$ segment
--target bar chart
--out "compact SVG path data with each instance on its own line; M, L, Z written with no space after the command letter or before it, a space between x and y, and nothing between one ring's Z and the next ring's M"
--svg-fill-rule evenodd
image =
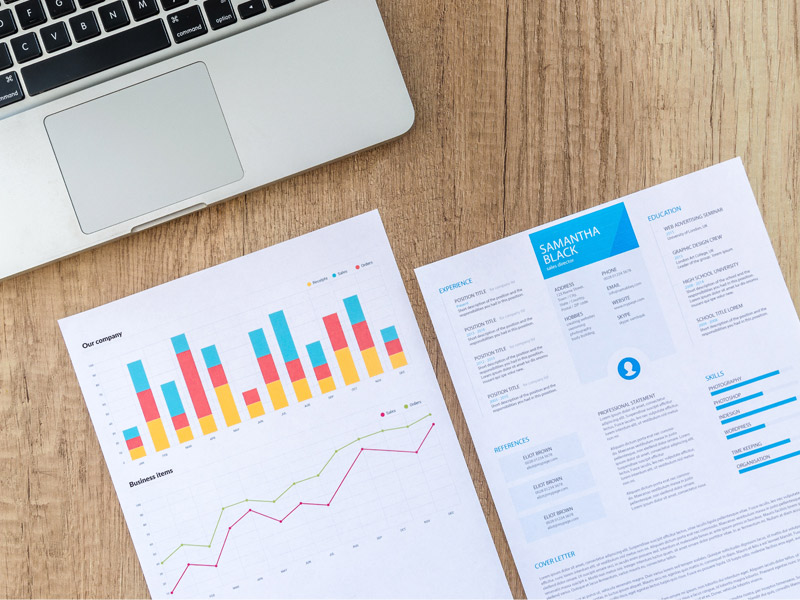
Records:
M383 375L384 367L359 295L355 294L341 298L340 307L351 328L360 360L357 364L338 312L323 315L316 324L321 339L296 341L291 322L291 311L279 310L265 314L264 327L245 332L229 332L245 341L255 361L253 372L257 371L264 386L264 395L273 411L284 411L294 403L303 403L337 391L337 379L344 388ZM234 392L236 385L229 381L224 360L216 343L198 348L185 332L168 337L178 368L175 376L181 378L203 436L219 431L209 397L215 398L225 428L241 425L243 418L258 419L267 414L259 387L239 388L241 392ZM171 447L142 359L127 364L134 390L139 402L155 453ZM195 438L175 377L159 385L178 444L193 442ZM396 325L379 329L387 363L394 370L405 368L408 363ZM208 391L201 377L196 357L200 356L210 387ZM134 460L143 458L145 450L143 442L140 450L130 454ZM310 369L306 370L298 348L304 349ZM283 376L277 365L282 365ZM268 336L275 341L273 347Z
M796 408L798 397L785 390L787 385L780 369L776 369L753 377L735 377L710 391L726 439L735 445L732 456L739 474L744 475L795 458L800 458L800 451L783 425L787 415L780 410ZM787 382L790 387L795 382Z

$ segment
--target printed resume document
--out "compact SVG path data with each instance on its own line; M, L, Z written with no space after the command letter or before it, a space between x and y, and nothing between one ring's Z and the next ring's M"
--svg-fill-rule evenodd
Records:
M373 212L62 320L60 325L152 596L156 597L211 598L301 597L510 597L510 592L378 213Z
M417 276L528 597L617 598L800 597L800 325L740 160L734 160L416 270Z

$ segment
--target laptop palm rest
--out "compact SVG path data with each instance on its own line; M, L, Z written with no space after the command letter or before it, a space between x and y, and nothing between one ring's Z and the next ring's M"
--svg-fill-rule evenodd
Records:
M243 176L243 171L209 75L204 63L196 63L47 117L45 125L82 231L87 234L124 222L240 180Z

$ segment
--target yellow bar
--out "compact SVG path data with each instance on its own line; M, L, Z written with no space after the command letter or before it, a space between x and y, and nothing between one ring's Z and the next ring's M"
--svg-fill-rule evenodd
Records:
M143 446L140 446L140 447L130 450L130 455L133 460L136 460L145 456L147 455Z
M383 369L379 359L377 351L375 347L373 347L362 351L362 356L366 366L369 377L374 377L383 373Z
M278 380L267 384L267 390L273 405L274 410L279 410L288 407L288 402L282 383Z
M349 386L359 381L360 379L349 347L345 347L336 351L335 354L341 373L342 373L345 385Z
M393 369L397 369L408 365L404 352L400 352L390 356L390 359Z
M176 430L177 435L180 443L184 443L193 440L193 435L190 427L186 427Z
M320 389L323 394L334 391L336 388L334 380L331 376L320 381L319 382Z
M229 427L240 423L241 421L229 384L227 383L214 389L215 391L227 426Z
M150 434L155 447L156 452L169 448L170 446L164 427L160 418L147 422L147 424Z
M212 414L210 414L198 419L203 433L205 435L218 431L214 418Z
M252 404L247 405L248 411L251 418L255 418L264 415L265 411L263 405L260 401Z
M298 403L310 399L312 395L307 379L303 379L299 380L292 383L294 389L297 397Z

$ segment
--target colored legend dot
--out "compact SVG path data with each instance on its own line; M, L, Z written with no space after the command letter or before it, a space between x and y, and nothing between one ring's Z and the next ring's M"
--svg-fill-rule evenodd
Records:
M405 403L404 408L407 409L409 408L408 404L406 404Z
M337 275L334 273L332 275L333 278L336 278Z
M309 287L311 287L312 283L310 282L308 282L307 285Z
M355 269L358 270L360 269L360 265L357 265L356 264Z
M382 412L380 416L383 417L385 417L385 413Z

